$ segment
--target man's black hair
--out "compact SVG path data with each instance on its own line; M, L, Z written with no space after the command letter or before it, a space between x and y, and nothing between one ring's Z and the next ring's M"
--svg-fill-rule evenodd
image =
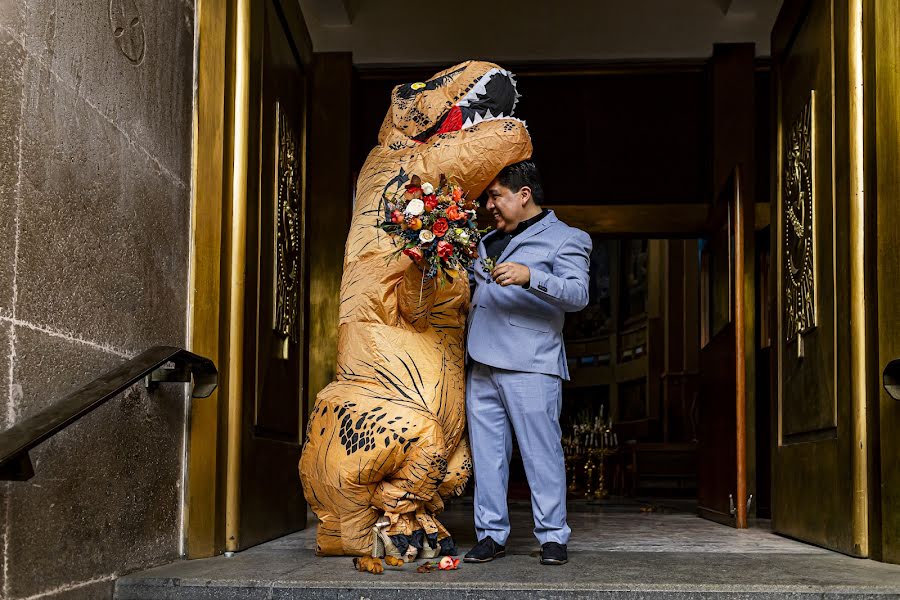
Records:
M503 186L509 189L514 193L520 191L522 187L528 186L531 190L534 201L537 205L542 205L544 198L540 174L534 162L530 160L525 160L508 166L502 169L497 177L498 182Z

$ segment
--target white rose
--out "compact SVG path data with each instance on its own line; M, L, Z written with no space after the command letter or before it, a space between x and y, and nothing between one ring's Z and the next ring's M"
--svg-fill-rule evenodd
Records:
M435 238L434 233L430 230L422 229L419 234L420 241L424 243L428 243L432 242Z
M422 185L422 190L424 195L429 195L433 193L434 189L432 184L427 182Z
M424 210L424 202L419 199L412 199L407 205L405 212L408 215L414 216L418 216L422 214Z

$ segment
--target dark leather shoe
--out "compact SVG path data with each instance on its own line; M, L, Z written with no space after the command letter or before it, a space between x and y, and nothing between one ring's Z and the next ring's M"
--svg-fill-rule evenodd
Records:
M541 564L548 565L561 565L568 562L567 549L566 545L553 542L547 542L541 546Z
M505 546L497 544L489 535L478 542L464 557L464 562L471 563L482 563L491 561L497 558L501 558L505 556Z

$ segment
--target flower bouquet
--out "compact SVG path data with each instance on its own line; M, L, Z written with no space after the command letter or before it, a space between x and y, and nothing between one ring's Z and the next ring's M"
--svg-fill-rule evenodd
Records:
M468 268L477 257L477 249L482 232L477 228L476 213L478 206L476 201L468 199L461 186L441 174L437 187L429 182L423 182L418 175L413 175L406 186L391 196L383 195L384 221L377 226L392 236L398 249L391 258L398 258L402 253L412 259L422 268L424 279L437 278L441 284L445 279L452 282L461 270Z

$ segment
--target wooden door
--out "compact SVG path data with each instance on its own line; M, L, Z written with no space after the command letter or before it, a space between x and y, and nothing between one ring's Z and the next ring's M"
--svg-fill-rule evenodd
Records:
M752 223L747 219L748 207L743 203L740 171L736 168L715 203L701 254L701 336L698 426L698 508L701 516L740 528L747 527L749 493L747 483L748 467L746 413L747 383L746 339L748 328L746 315L753 310L752 270L747 274L747 251L751 246Z
M776 127L772 206L772 257L776 298L773 343L773 372L775 384L775 450L773 456L772 518L775 531L857 556L868 556L868 497L865 398L868 378L865 365L866 331L862 282L864 245L861 238L865 216L862 187L861 122L862 103L851 99L862 92L862 0L804 1L790 0L784 3L772 35Z
M281 3L277 0L263 0L251 2L250 60L246 263L240 489L238 535L234 549L242 549L305 527L306 509L297 473L304 422L304 371L307 362L304 351L304 220L307 76L295 37L305 34L291 18L294 3Z

